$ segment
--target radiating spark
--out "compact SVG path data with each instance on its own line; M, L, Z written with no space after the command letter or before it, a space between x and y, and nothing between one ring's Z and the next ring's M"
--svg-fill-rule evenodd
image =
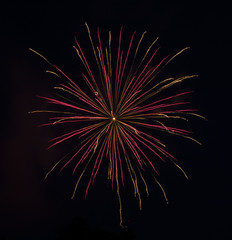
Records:
M166 193L163 188L162 186L157 179L153 176L156 182L161 189L164 197L167 204L169 203Z
M178 164L173 161L172 161L175 166L180 169L182 173L183 173L186 179L189 179L186 173Z
M157 178L159 176L157 160L165 163L169 160L188 178L187 174L176 162L176 158L166 150L165 139L160 140L154 135L158 131L179 136L201 144L200 142L191 136L192 132L170 125L175 121L188 121L188 116L193 116L205 119L194 110L186 107L189 103L179 100L184 96L193 92L184 91L164 97L160 97L160 93L183 81L197 77L199 75L188 75L175 78L169 77L157 82L156 77L164 67L190 47L184 48L173 55L164 57L154 66L154 60L161 50L156 45L158 37L144 51L142 46L146 31L137 39L136 31L132 33L126 49L123 44L123 27L120 31L116 47L110 30L108 34L108 38L105 46L98 27L96 38L92 38L89 26L85 22L95 61L89 62L76 37L74 48L78 57L85 68L85 72L80 73L87 88L80 87L80 79L73 80L57 66L51 63L48 59L38 52L30 48L30 50L46 61L54 70L45 71L61 79L53 89L58 92L55 97L49 97L37 96L56 108L47 110L36 110L28 113L43 113L54 114L48 121L40 126L60 127L65 130L66 125L73 126L73 129L51 139L48 149L74 138L78 139L82 142L75 147L73 151L57 162L51 170L46 174L45 179L62 161L66 160L59 171L63 171L71 162L75 163L73 174L82 166L72 195L74 199L79 184L84 174L88 174L87 168L92 168L85 192L85 198L97 175L102 164L106 159L108 164L107 177L113 189L115 185L119 204L120 224L123 228L122 207L122 200L120 194L120 186L127 187L128 182L125 178L125 169L128 173L134 190L134 196L138 198L140 210L142 207L142 197L140 189L144 186L147 196L149 195L149 188L146 178L147 172L151 172L156 183L160 188L168 204L167 194ZM98 72L92 69L95 62ZM116 56L112 53L112 48L116 49ZM62 110L56 110L58 105Z
M58 77L59 78L61 78L58 74L52 71L48 70L46 70L46 72L54 75Z

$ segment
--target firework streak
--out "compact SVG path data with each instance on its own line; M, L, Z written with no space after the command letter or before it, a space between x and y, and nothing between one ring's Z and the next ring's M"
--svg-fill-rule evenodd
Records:
M202 117L194 112L196 110L185 107L188 103L176 100L191 92L185 91L159 99L159 93L183 81L198 76L194 75L183 76L176 78L168 78L158 82L155 78L162 68L177 56L188 48L183 49L173 56L166 56L153 66L154 60L160 48L153 49L158 38L153 42L145 52L140 49L146 32L135 42L135 31L133 34L125 51L122 46L122 27L119 34L118 45L114 55L112 52L110 31L106 46L104 46L98 28L96 36L97 42L95 46L89 27L86 23L87 30L98 70L96 75L91 67L92 62L88 62L84 52L76 38L74 49L87 71L81 75L89 90L85 91L76 82L70 78L58 67L48 61L45 57L34 50L29 49L45 60L53 67L53 71L46 71L63 80L55 89L60 92L57 98L53 98L38 96L50 104L67 110L68 111L46 110L33 111L29 113L46 112L53 115L43 126L59 126L65 129L66 124L73 125L75 129L52 139L49 148L56 146L70 139L77 138L82 139L81 145L70 153L66 162L61 166L61 171L71 162L75 163L73 174L82 165L82 171L78 178L72 197L74 197L79 183L87 168L91 168L91 175L86 185L85 198L90 187L93 183L103 162L108 163L108 178L111 182L112 188L116 187L119 203L120 223L122 227L122 207L120 193L120 187L125 185L125 169L127 169L134 188L134 194L138 197L141 210L140 184L145 188L147 195L149 195L148 188L144 175L146 169L150 169L153 177L160 188L167 202L168 202L165 191L155 176L158 176L156 161L164 161L168 159L187 177L186 173L177 163L176 158L165 150L166 145L150 133L155 130L177 135L198 142L189 136L190 132L186 130L169 126L165 124L171 120L187 121L187 117L191 115ZM61 162L59 161L46 176Z

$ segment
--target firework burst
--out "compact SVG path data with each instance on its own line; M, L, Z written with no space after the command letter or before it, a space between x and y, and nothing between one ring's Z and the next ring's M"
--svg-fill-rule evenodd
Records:
M134 190L135 196L138 196L140 210L141 204L140 188L144 187L148 196L148 186L145 179L146 170L151 168L153 177L160 188L167 202L167 196L157 177L156 161L170 161L187 177L186 173L177 163L176 158L167 151L164 142L149 132L159 131L184 137L201 144L191 137L189 131L167 125L167 119L185 121L189 115L202 117L187 107L187 103L182 101L172 101L190 93L186 91L160 98L160 92L164 91L176 84L190 78L197 77L197 75L189 75L176 78L171 77L157 82L155 78L163 67L188 48L184 48L173 56L167 56L154 66L154 60L160 50L155 46L158 38L152 42L146 51L141 51L141 45L146 33L145 31L136 42L134 32L125 51L122 46L122 27L119 34L117 49L112 52L111 33L110 31L106 46L104 46L98 28L96 36L97 41L95 45L88 26L86 23L89 38L98 71L94 73L93 68L87 60L84 51L75 37L74 49L86 70L81 75L89 90L85 90L69 77L57 66L49 62L43 55L32 49L29 49L40 56L52 66L53 70L48 72L63 80L55 88L59 93L58 97L54 98L39 96L49 104L67 109L67 111L47 110L38 110L30 113L45 112L53 114L43 126L56 126L65 129L65 125L70 124L74 129L52 139L49 148L56 146L70 139L77 138L82 139L81 145L73 150L61 167L61 171L71 162L75 162L73 173L82 165L82 170L78 177L72 197L74 197L78 186L87 168L91 168L91 174L86 185L85 196L96 177L103 162L108 165L108 178L111 182L112 188L115 186L119 201L120 223L122 227L122 207L120 195L120 186L124 186L125 178L125 170L128 171ZM46 176L60 163L61 159Z

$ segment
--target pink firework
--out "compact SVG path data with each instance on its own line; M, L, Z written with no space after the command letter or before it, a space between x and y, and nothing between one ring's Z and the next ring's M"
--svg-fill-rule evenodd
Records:
M190 136L191 132L183 129L167 125L172 120L186 121L189 115L202 117L194 112L197 110L186 108L188 102L175 101L191 91L184 91L161 98L160 93L183 81L198 76L194 75L181 76L176 78L170 77L157 82L156 77L163 67L188 48L184 48L173 56L167 56L154 66L154 59L158 54L159 48L155 47L158 38L152 42L146 51L142 51L141 46L146 32L136 41L134 32L129 42L127 49L122 48L122 27L119 34L117 50L115 56L112 52L111 32L109 32L107 43L104 47L98 28L97 33L97 44L93 40L87 23L86 25L96 65L98 70L94 72L91 63L87 59L84 52L76 38L74 48L86 71L82 73L83 80L86 84L86 90L69 77L57 66L51 63L43 56L34 50L30 49L49 63L53 70L48 72L61 79L55 89L60 92L57 98L38 96L48 103L66 110L38 110L30 113L45 112L54 115L42 126L55 126L65 129L65 125L73 126L73 130L51 139L49 149L73 138L78 138L82 140L81 145L73 150L64 164L60 167L61 171L71 162L75 163L73 174L82 165L82 171L79 175L72 197L74 197L79 183L87 168L91 168L91 175L86 185L85 198L91 185L93 184L103 162L108 165L107 179L111 181L112 189L116 186L120 209L120 223L122 227L122 207L120 195L120 186L124 186L125 170L128 172L134 188L135 195L138 196L140 210L141 204L140 188L144 187L148 196L148 187L145 177L147 168L153 171L153 178L161 189L166 200L168 202L165 191L157 179L158 173L156 165L157 161L170 161L188 178L183 169L178 165L175 157L166 150L166 145L153 134L157 131L162 131L168 134L173 134L198 142ZM46 176L58 165L63 161L59 161Z

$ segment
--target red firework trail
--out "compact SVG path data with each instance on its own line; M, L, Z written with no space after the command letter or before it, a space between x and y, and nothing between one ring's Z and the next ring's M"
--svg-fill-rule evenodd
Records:
M148 129L174 134L200 143L188 135L192 133L186 130L166 125L167 120L178 119L185 122L190 115L201 117L192 109L186 108L187 102L169 102L172 100L190 93L190 91L185 91L163 98L159 98L159 93L183 81L198 76L196 75L189 75L176 78L168 78L158 82L155 78L164 66L188 48L184 48L173 56L166 56L154 67L153 61L160 48L153 49L158 38L150 45L148 49L138 56L141 44L146 33L145 31L135 45L135 31L132 35L127 50L122 49L122 27L119 36L116 58L113 59L111 40L111 31L109 34L107 46L103 47L99 29L97 29L97 43L94 44L88 25L86 24L89 37L98 70L97 74L93 72L87 59L76 37L74 48L86 71L82 76L89 90L83 90L56 65L50 63L45 57L34 50L30 49L50 64L54 70L49 72L64 81L54 88L60 92L59 97L51 98L38 96L48 103L67 109L69 111L45 110L38 110L29 113L45 112L57 115L49 118L49 122L40 126L59 126L63 129L66 124L73 124L74 130L51 139L49 148L53 147L75 137L83 139L81 146L70 155L68 159L61 168L61 172L70 162L75 161L74 173L81 164L85 166L78 178L72 197L74 197L79 183L87 168L92 165L91 175L86 188L85 198L90 187L94 182L103 160L107 160L108 168L108 178L111 182L112 188L116 185L120 208L120 223L122 227L122 207L120 195L120 185L125 185L124 172L126 168L129 173L136 194L139 199L139 205L141 210L140 186L142 182L148 195L148 187L143 174L149 167L153 172L155 181L161 189L167 202L167 198L163 188L154 175L159 175L156 166L156 160L165 162L167 158L187 177L186 173L176 162L176 158L165 150L166 146L160 139L148 134ZM45 177L60 163L60 160ZM113 64L111 59L115 60L115 67ZM139 65L134 63L139 61Z

